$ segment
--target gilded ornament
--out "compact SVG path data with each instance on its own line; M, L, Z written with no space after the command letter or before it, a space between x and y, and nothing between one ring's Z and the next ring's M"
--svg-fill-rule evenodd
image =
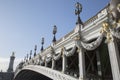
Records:
M108 32L108 30L109 26L107 22L104 22L102 25L102 31L101 29L100 33L104 33Z
M107 39L107 43L108 43L114 39L111 37L111 33L109 32L108 32L106 37Z
M107 40L105 41L108 43L113 40L111 36L111 34L109 28L109 24L106 22L105 22L101 25L103 26L101 31L99 32L101 33L105 33L106 35ZM115 25L116 25L116 24L115 23Z

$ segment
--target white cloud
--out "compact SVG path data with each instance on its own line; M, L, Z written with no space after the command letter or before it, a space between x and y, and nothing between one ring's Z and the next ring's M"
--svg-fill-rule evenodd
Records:
M3 72L7 71L7 70L9 66L9 64L10 58L1 58L0 56L0 72L2 69ZM14 64L14 71L16 67L18 64L19 64L22 59L20 57L19 59L15 59Z

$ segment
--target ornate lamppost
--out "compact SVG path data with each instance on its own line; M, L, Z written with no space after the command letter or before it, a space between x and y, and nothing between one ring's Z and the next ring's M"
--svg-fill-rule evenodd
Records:
M29 54L27 54L26 59L28 61Z
M33 50L30 50L30 54L29 61L31 59L32 51Z
M55 27L53 29L53 33L54 37L53 35L53 40L52 41L54 45L56 41L55 33L56 34L57 33L57 29L56 25L52 26Z
M75 5L76 9L75 10L75 15L79 16L78 17L76 24L83 24L83 23L80 18L80 14L82 11L82 6L78 1Z
M44 41L44 37L42 37L42 39L41 44L42 44L41 48L41 52L42 52L44 48L43 47Z
M56 43L56 37L55 36L57 32L57 28L55 24L53 27L53 41L52 39L53 45L52 45L53 47ZM52 50L52 69L54 69L55 65L55 61L53 57L54 53ZM51 48L52 48L52 47L51 46Z
M24 62L26 62L26 55L24 58Z
M53 41L53 47L56 43L56 39L55 34L57 33L57 29L56 25L52 26L54 27L53 30L53 38L52 43ZM54 53L53 51L52 56L52 69L54 69L55 65L55 61L53 57Z
M34 58L36 55L37 45L35 45L34 52Z

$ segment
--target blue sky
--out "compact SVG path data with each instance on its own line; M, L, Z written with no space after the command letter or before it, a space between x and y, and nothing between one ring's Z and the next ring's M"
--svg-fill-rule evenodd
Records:
M30 53L30 50L34 50L34 45L37 45L37 52L39 52L41 47L41 38L44 37L45 39L45 41L44 48L48 47L52 42L53 37L52 33L53 27L53 25L56 25L58 29L58 31L56 35L58 41L58 39L59 39L67 33L71 31L71 30L75 28L76 19L77 19L76 15L74 13L75 8L75 4L76 2L80 2L82 4L83 8L83 9L80 16L83 22L87 20L91 17L93 16L103 8L111 1L109 0L103 0L105 1L99 0L0 0L0 58L9 58L9 57L12 53L12 51L15 51L15 54L17 59L22 58L28 53Z

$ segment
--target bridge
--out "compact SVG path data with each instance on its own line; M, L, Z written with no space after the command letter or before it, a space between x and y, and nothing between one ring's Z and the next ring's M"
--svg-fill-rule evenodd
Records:
M80 11L78 7L75 14L78 16L78 20L74 29L59 40L57 42L54 37L53 44L48 47L37 54L35 53L33 58L30 57L28 60L28 58L17 66L15 73L14 80L120 80L120 1L118 0L112 0L109 4L98 13L83 24L79 17ZM78 3L76 4L80 7L82 6ZM54 34L56 33L55 31ZM35 50L36 52L36 47Z

